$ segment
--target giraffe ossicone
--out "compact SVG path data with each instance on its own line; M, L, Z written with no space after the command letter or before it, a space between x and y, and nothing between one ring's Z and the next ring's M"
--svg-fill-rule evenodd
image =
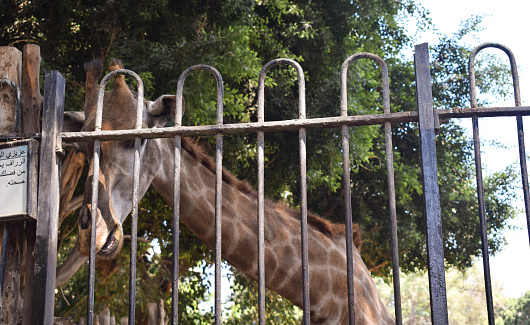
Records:
M311 324L348 324L348 307L345 227L309 214L308 250L309 254L310 302ZM96 228L96 250L99 257L113 258L121 248L123 240L122 224L132 208L133 159L134 141L103 141L101 145L99 180L100 184ZM298 306L302 306L302 275L300 227L299 213L283 204L268 201L265 206L265 286ZM222 233L222 257L239 270L252 278L257 280L257 193L245 182L224 171L223 178ZM182 138L180 219L204 242L213 248L215 240L214 218L215 206L215 162L190 140ZM173 205L173 175L174 139L143 139L140 152L141 167L139 197L143 197L149 186L153 186L169 205ZM354 224L354 264L356 324L395 324L394 319L381 299L369 272L359 254L361 239L358 226ZM134 129L136 112L136 98L127 85L123 76L118 76L112 91L104 93L102 130ZM79 235L76 247L63 266L57 270L57 281L60 285L87 259L90 243L90 214L92 167L90 168L85 189L84 203L79 214ZM65 113L65 130L94 131L98 80L103 67L101 61L96 60L86 64L86 93L84 113ZM165 125L167 116L174 116L175 96L165 95L154 101L144 100L143 128L159 128ZM88 162L92 165L91 147L89 143L80 143L79 147L87 156ZM111 70L124 68L120 61L112 60Z

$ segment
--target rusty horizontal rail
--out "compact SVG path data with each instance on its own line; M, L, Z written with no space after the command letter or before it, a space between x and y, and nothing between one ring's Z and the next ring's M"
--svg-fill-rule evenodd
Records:
M195 126L179 126L163 128L127 130L119 130L80 132L61 132L61 137L64 142L76 142L91 141L95 139L106 140L132 140L138 136L143 139L173 137L178 134L185 136L214 135L220 132L224 134L235 134L262 131L266 132L275 131L295 131L302 127L307 129L328 128L336 128L343 125L354 126L384 124L385 122L400 123L418 122L418 111L413 111L396 113L332 117L261 122ZM530 106L521 106L519 107L463 108L437 109L433 111L440 121L452 118L488 117L501 116L530 115Z

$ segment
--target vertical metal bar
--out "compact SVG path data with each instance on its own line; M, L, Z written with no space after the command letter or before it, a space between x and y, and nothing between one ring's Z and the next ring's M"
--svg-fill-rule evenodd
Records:
M472 107L478 107L477 103L475 81L475 75L474 62L476 54L480 51L485 48L491 47L499 49L505 52L509 59L511 67L515 106L521 106L521 101L519 79L517 66L514 55L510 49L503 45L498 43L483 43L473 50L470 56L469 63L470 89L470 94ZM527 165L525 149L524 132L522 115L516 115L517 130L518 134L519 154L525 206L525 211L527 222L527 228L529 240L530 240L530 193L529 189Z
M431 312L431 319L434 325L448 324L447 302L446 293L443 246L441 214L438 181L436 153L435 129L429 57L428 44L424 43L415 46L415 56L416 87L419 117L422 173L423 179L424 197L427 228L427 247Z
M399 265L399 256L397 236L396 204L395 195L393 153L391 126L390 122L384 122L387 175L389 206L389 214L391 229L391 238L392 254L393 272L394 294L395 303L396 323L401 324L402 320ZM378 63L381 69L383 89L383 114L390 114L390 105L389 86L388 69L385 61L375 54L362 52L353 55L344 61L341 72L341 116L347 116L347 70L350 64L354 61L363 58L368 58ZM348 129L343 127L343 141L348 140ZM351 219L351 200L349 206L350 211L345 218ZM349 177L349 154L348 157L348 165L344 163L348 170L348 179ZM343 142L343 153L346 152L344 147L347 143ZM346 174L346 167L344 171Z
M488 314L488 324L495 324L494 318L493 301L492 293L490 269L489 255L487 233L487 228L485 212L484 192L482 172L479 129L477 116L472 116L473 137L477 186L477 191L479 210L480 231L481 237L482 255L483 259L486 299Z
M310 324L310 302L309 285L308 236L307 213L307 169L306 146L306 132L305 128L299 128L299 135L300 167L300 195L301 233L302 266L303 286L303 304L304 316L303 320L306 324ZM306 119L305 86L304 74L300 65L294 61L286 62L290 64L297 70L299 89L299 119Z
M100 139L94 140L93 157L92 191L91 212L91 236L90 243L89 266L88 286L87 309L87 325L94 325L94 302L95 280L95 270L96 248L96 232L97 212L98 190L100 145ZM98 131L98 123L96 118L96 131ZM101 119L100 118L99 129L101 129Z
M221 306L221 263L222 241L222 187L223 183L222 176L222 160L223 138L221 133L216 133L216 185L215 226L216 230L215 239L216 244L215 267L215 281L216 287L215 291L216 313L216 324L220 325L222 313ZM217 118L217 125L223 125L223 100L224 94L223 83L221 75L215 68L212 67L207 70L214 74L217 82L217 100L216 104Z
M345 211L346 244L347 262L347 276L348 296L349 318L349 324L355 324L355 301L354 278L353 240L351 202L350 160L349 147L349 137L348 126L342 124L342 137L341 141L342 145L343 173L343 180ZM343 64L341 70L340 90L341 92L341 116L347 116L347 72L349 64L347 59Z
M265 325L265 268L264 245L264 131L258 131L257 134L258 181L258 206L257 210L258 226L258 303L259 325ZM263 67L259 75L258 90L258 119L257 123L262 123L265 121L264 116L264 98L265 78L267 70Z
M524 133L523 124L523 120L522 115L516 115L516 119L518 136L519 154L521 173L523 188L523 194L525 205L525 212L527 223L527 228L529 243L530 245L530 193L529 186L527 165L525 147ZM515 105L520 107L520 103Z
M178 290L179 268L179 235L180 231L179 227L180 219L180 183L181 161L181 135L176 135L174 139L174 178L173 216L172 237L173 242L172 261L172 290L171 313L172 317L171 324L176 325L178 324ZM182 74L178 81L176 96L176 107L174 119L175 126L181 126L182 122L183 104L183 86L186 75Z
M91 213L91 230L89 262L89 276L87 304L87 324L92 325L94 321L94 300L95 278L96 242L97 209L98 201L98 193L100 165L100 139L95 139L93 151ZM129 290L129 323L134 323L135 315L136 256L137 244L137 223L138 201L139 173L139 154L141 142L139 136L135 140L135 149L133 183L133 198L132 207L133 211L131 233L131 246L130 267ZM105 88L110 79L120 74L127 75L134 77L138 84L137 109L136 123L135 128L141 128L142 124L143 104L143 84L141 78L131 70L121 69L110 72L102 79L98 91L95 127L96 132L101 131L104 94Z
M129 277L129 324L135 324L136 284L137 241L138 221L139 186L140 172L140 159L141 141L140 137L135 137L135 146L133 172L133 186L131 230L130 270ZM142 79L133 72L132 76L134 76L137 82L137 112L135 129L141 129L143 121L143 108L144 110L143 93L144 91Z
M215 201L215 295L214 299L215 311L215 324L221 324L222 311L221 308L221 273L222 231L222 134L218 133L216 136L216 178ZM174 212L173 237L174 241L173 254L173 285L172 320L173 324L177 324L177 306L175 301L178 299L178 250L178 236L178 225L177 225L179 217L178 207L180 203L180 164L181 138L178 134L175 138L175 175ZM181 125L182 109L182 94L184 82L186 78L191 72L203 70L212 73L216 79L217 87L217 101L216 105L217 117L217 125L223 125L223 107L224 89L222 77L218 70L213 67L206 65L197 65L189 68L184 71L179 78L177 89L176 125Z
M36 234L35 261L35 272L33 294L32 324L52 324L54 319L55 278L56 274L59 197L61 159L57 155L57 147L61 141L59 135L62 128L64 107L65 79L56 71L47 71L45 77L45 88L43 108L42 138L41 142L38 199L38 220Z
M479 215L481 235L484 270L485 288L487 301L488 319L489 324L495 324L491 282L488 245L487 232L487 223L486 219L481 157L478 117L473 115L472 119L475 159L477 183L477 192L479 207ZM506 46L496 43L483 43L475 48L470 54L469 63L470 94L471 108L478 108L476 93L476 88L474 62L477 53L482 50L489 47L500 49L506 53L510 61L514 91L515 106L521 105L517 67L513 53ZM525 205L525 209L530 240L530 209L528 189L528 177L526 161L522 115L516 115L518 135L520 161Z
M385 138L385 144L387 175L387 179L389 206L389 211L391 230L392 262L393 268L393 278L396 325L402 325L402 309L401 302L400 279L399 254L397 230L397 222L395 185L394 181L395 177L394 172L393 146L391 126L390 122L384 122ZM383 99L384 113L389 115L390 111L389 79L388 76L388 69L384 61L380 65L382 70L383 90Z
M300 128L299 133L301 180L300 179L301 193L300 211L301 217L301 243L302 265L303 307L303 324L310 324L310 305L309 282L308 251L307 207L306 155L306 132L304 128ZM258 131L258 272L260 324L264 324L265 320L265 289L264 256L264 225L263 227L264 219L263 205L264 197L263 164L264 156L263 152L264 140L263 131ZM260 73L258 91L258 123L264 122L264 92L266 72L273 67L282 64L286 64L290 65L296 69L299 83L299 119L306 119L305 94L305 83L303 70L298 63L290 59L277 59L271 61L264 65Z
M94 302L95 280L96 239L97 211L98 197L100 152L100 139L94 140L93 155L91 198L91 220L89 264L88 285L87 308L87 325L93 325L94 321ZM101 131L102 119L103 100L106 83L102 81L98 90L96 112L95 131Z

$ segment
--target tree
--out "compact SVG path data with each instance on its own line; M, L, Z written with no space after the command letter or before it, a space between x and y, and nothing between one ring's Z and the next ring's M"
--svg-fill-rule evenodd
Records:
M302 64L307 82L306 99L309 117L339 116L339 70L344 59L357 52L372 52L384 58L389 66L392 112L416 110L413 62L402 54L413 42L399 21L404 17L416 15L419 24L429 26L428 13L415 1L275 0L119 1L12 1L0 3L0 44L18 46L27 41L41 44L45 68L59 69L67 79L67 108L79 110L83 102L83 63L95 57L120 57L128 69L138 72L145 82L147 98L175 92L178 75L189 66L200 63L214 66L222 73L225 87L225 123L256 121L257 76L264 63L279 57L290 57ZM480 251L470 144L457 124L442 124L437 142L446 262L461 269L469 267ZM374 273L388 276L390 271L390 247L383 140L379 125L351 128L353 218L364 230L363 258ZM420 157L417 125L410 123L393 125L400 255L402 271L410 272L426 268L422 189L419 177ZM308 131L308 157L309 209L336 222L342 222L343 201L341 188L342 170L338 130ZM459 33L442 38L432 49L433 86L436 105L441 108L467 105L469 87L465 79L469 48L461 41L463 36L479 28L480 16L463 23ZM159 257L149 253L149 243L142 243L139 249L146 254L138 273L146 286L144 300L154 296L168 296L163 285L165 261L171 252L171 214L156 193L150 191L142 202L138 233L149 242L157 240L161 250ZM278 200L285 200L295 207L299 203L297 141L292 132L266 134L266 196ZM502 173L492 175L486 183L488 227L491 235L489 245L492 254L503 247L502 230L514 212L511 206L514 171L509 169ZM381 90L380 73L373 63L363 60L350 66L348 84L348 114L366 114L381 110ZM193 309L180 308L183 318L199 314L197 301L205 298L204 277L191 269L211 263L210 253L186 230L182 230L182 263L187 271L183 280L187 291L180 303ZM291 68L281 67L271 71L267 80L266 120L292 119L297 117L297 81ZM185 90L186 104L185 124L213 124L215 119L215 90L213 78L203 73L188 77ZM240 178L256 184L255 136L250 135L225 136L224 165ZM490 90L505 92L506 74L494 67L498 60L485 57L479 86L482 91ZM115 303L114 309L123 312L126 299L114 299L127 286L115 271L119 261L102 269L100 276L115 284L115 289L108 288L101 302ZM82 313L83 280L80 275L64 288L65 296L79 304L74 309L58 299L59 312ZM61 236L64 240L60 257L74 242L75 216L62 223ZM203 137L202 141L207 147L211 140Z
M450 324L486 324L488 320L484 282L483 269L477 265L463 271L453 268L446 271L447 303ZM419 271L414 273L402 274L401 282L402 292L403 324L430 324L431 320L430 315L430 309L429 288L426 271ZM394 301L391 284L386 283L382 278L376 280L378 288L385 302L389 305L393 305ZM505 299L501 285L494 279L492 286L495 293L495 303L494 307L497 313L502 307L503 302Z
M506 305L499 311L499 316L496 320L497 323L503 325L526 325L530 324L530 291L527 291L522 297L518 298L513 298L509 299Z

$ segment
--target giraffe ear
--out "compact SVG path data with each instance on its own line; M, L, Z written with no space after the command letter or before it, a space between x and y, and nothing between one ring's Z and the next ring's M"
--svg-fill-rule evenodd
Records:
M175 115L176 105L176 96L172 95L164 95L160 97L155 101L149 104L147 109L149 118L149 127L155 127L153 126L161 127L165 126L169 121L168 117L173 121ZM184 98L183 100L183 113L184 111Z
M63 117L63 132L77 132L81 131L85 121L85 116L83 111L65 111Z

